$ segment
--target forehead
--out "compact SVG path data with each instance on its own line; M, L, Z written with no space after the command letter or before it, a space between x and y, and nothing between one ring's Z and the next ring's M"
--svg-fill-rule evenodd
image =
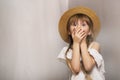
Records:
M84 22L85 20L85 22L89 21L88 17L84 16L76 15L74 16L73 16L69 19L69 23L72 23L80 21L80 22Z
M79 19L74 22L78 23L86 23L86 21L82 19Z
M86 20L84 20L79 18L71 21L70 20L70 24L74 24L75 23L79 24L86 23Z

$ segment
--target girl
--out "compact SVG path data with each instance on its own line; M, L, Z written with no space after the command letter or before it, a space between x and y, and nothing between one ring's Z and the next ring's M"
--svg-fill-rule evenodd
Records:
M59 24L59 31L62 38L65 42L69 43L69 46L64 47L58 56L58 59L65 61L72 73L71 80L105 80L104 75L105 70L104 69L104 61L101 54L98 52L100 52L100 48L99 43L95 42L95 39L100 29L99 19L98 18L95 13L91 10L87 8L83 7L77 7L72 9L71 9L65 12L61 18Z

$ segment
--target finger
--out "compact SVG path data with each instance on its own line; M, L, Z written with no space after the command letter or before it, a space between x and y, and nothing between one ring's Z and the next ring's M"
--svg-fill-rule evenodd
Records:
M81 30L81 28L79 27L76 28L76 33L79 33Z
M86 33L84 32L79 32L79 35L82 36Z
M86 36L86 33L83 33L79 35L81 39Z
M81 33L82 31L80 28L77 32L77 33Z
M82 30L78 33L81 34L86 32Z
M87 34L83 34L81 37L82 39L87 37Z

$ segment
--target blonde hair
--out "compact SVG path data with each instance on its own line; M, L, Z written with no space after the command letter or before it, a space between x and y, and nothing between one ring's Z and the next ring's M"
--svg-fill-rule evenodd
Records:
M87 36L87 40L86 38L87 44L87 48L94 39L93 25L93 22L92 21L87 15L83 14L76 14L72 16L71 16L68 21L67 25L67 29L68 33L70 30L70 26L76 23L76 21L77 23L80 18L81 21L85 21L89 27L90 31L91 29L92 34ZM68 35L69 41L69 46L65 54L66 60L67 63L70 68L71 68L70 62L71 60L67 58L67 53L73 44L73 40L71 35ZM84 66L81 66L81 68L83 72L86 76L86 80L92 80L92 79L89 74L89 73L85 71Z

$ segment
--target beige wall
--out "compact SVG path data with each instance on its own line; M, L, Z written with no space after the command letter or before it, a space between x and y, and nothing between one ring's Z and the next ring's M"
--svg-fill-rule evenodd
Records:
M64 11L64 10L68 8L68 0L50 0L52 1L46 0L0 0L0 80L59 80L63 79L68 78L66 66L56 60L57 56L61 49L63 45L63 43L59 35L58 30L58 20L60 16Z

